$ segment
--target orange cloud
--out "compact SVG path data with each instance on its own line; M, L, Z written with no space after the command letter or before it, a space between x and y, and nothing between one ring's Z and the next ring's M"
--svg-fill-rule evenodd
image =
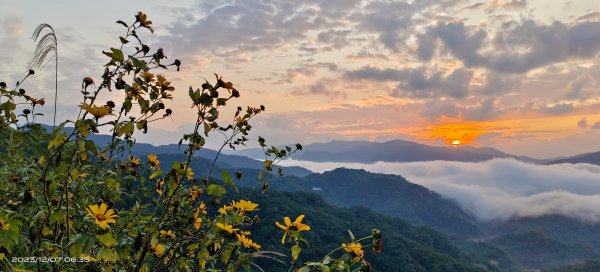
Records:
M449 145L467 144L471 144L475 141L477 137L489 131L486 128L480 124L476 123L454 123L452 124L440 125L434 126L429 129L429 137L436 139L441 139ZM426 134L421 136L426 136Z

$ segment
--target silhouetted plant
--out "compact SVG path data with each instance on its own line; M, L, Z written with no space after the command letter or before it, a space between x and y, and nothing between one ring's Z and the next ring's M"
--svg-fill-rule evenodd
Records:
M28 64L28 68L30 69L43 67L47 63L46 60L49 54L54 53L55 69L55 89L54 104L53 125L54 129L56 125L57 103L58 93L58 41L54 29L48 24L41 24L35 29L31 38L35 41L39 40L39 41L34 52L34 55ZM46 33L42 38L39 38L41 34L44 29L49 29L50 32Z

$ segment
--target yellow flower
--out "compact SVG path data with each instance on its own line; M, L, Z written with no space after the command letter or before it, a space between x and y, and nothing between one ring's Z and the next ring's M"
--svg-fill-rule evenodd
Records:
M164 193L164 180L162 179L157 179L157 180L155 184L155 189L158 194L161 195Z
M93 262L97 261L97 259L88 255L84 253L81 253L79 257L83 259L85 259L91 262Z
M158 243L153 243L155 244L151 244L151 248L154 253L156 256L160 256L164 253L165 249L165 248L162 244Z
M223 215L226 215L228 211L233 210L233 207L228 205L226 205L221 208L219 208L218 212Z
M236 237L239 242L245 247L243 248L249 248L251 247L257 250L258 250L262 247L261 246L257 244L250 239L245 235L241 234L236 234Z
M165 77L162 75L157 75L157 85L162 88L160 89L163 91L173 91L176 89L172 86L170 86L170 85L171 82L167 81Z
M132 83L132 87L127 94L130 98L131 97L136 100L140 99L145 93L145 91L141 88L137 82Z
M206 206L204 203L200 203L199 207L195 210L196 215L201 214L207 215Z
M189 193L188 197L193 201L202 193L202 189L197 186L191 186L189 189Z
M341 245L347 253L348 252L356 261L359 261L364 255L364 251L363 253L362 247L360 243L352 243L348 244L344 243Z
M0 229L5 231L9 231L10 229L10 224L6 223L5 222L1 217L0 220Z
M4 260L6 255L4 254L6 253L0 253L0 261Z
M310 226L306 225L301 222L303 220L304 216L305 215L301 215L296 218L296 220L292 223L289 217L284 217L284 221L285 225L280 224L279 222L275 222L277 226L285 231L285 233L283 237L282 238L282 244L286 243L285 242L285 239L288 234L292 235L292 231L298 232L310 230Z
M157 158L157 156L153 154L148 154L150 155L147 155L148 160L152 169L155 170L159 170L160 168L159 166L160 162Z
M140 23L140 26L148 29L152 32L153 32L152 23L151 21L147 20L147 15L140 11L139 13L135 15L136 21Z
M233 201L232 206L242 214L245 212L250 212L256 210L256 207L259 205L251 202L252 201L247 201L242 199L238 202Z
M173 97L173 96L165 91L161 92L161 97L165 99L172 99Z
M110 158L106 157L107 156L103 153L99 153L98 155L101 159L103 161L110 161Z
M29 100L30 101L32 106L39 105L43 106L45 103L45 98L37 99L30 97Z
M86 215L94 219L96 224L102 229L106 229L109 223L116 223L117 216L114 214L114 210L112 209L107 210L107 206L104 202L100 205L91 205L85 210L89 213Z
M195 209L194 216L194 223L193 221L194 226L196 229L200 229L201 224L203 220L201 216L200 218L200 214L207 215L206 206L204 203L201 203L198 208Z
M175 234L173 234L171 230L166 231L164 230L160 230L160 234L168 238L176 239L174 238L176 238Z
M232 234L237 230L238 230L237 228L233 228L233 226L227 223L225 224L220 223L216 223L215 226L216 226L222 230L230 234Z
M140 164L140 159L131 155L128 157L130 164L134 167L138 167Z
M194 226L196 229L200 229L201 225L201 224L203 220L201 217L195 217L194 222L193 221Z
M241 116L237 116L235 119L236 124L241 124L245 122L246 120L242 117Z
M98 107L99 106L94 105L90 106L90 105L86 103L81 103L80 108L91 114L96 118L100 118L109 115L111 115L111 109L110 107L106 105Z
M192 167L187 166L187 164L185 163L182 164L182 169L185 169L185 173L184 173L188 180L192 180L194 178L194 174L191 168Z
M140 77L143 79L145 80L143 81L149 82L153 82L154 80L154 75L151 73L147 71L144 71L140 73Z

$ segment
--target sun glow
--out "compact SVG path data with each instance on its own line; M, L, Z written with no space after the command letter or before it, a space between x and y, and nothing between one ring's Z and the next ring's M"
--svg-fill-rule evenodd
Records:
M477 123L453 123L451 124L439 125L431 127L428 131L425 132L428 137L436 139L440 139L450 146L456 147L460 145L465 145L473 144L476 138L482 134L486 133L488 130L481 125Z

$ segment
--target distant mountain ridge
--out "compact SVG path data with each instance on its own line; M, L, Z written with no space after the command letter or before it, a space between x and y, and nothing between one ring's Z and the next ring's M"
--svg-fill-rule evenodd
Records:
M151 154L174 155L184 153L185 145L180 148L178 144L171 144L154 146L146 143L135 143L132 148L131 151L133 155L141 157ZM262 169L264 162L243 156L236 155L232 155L221 153L218 158L219 167L232 169L236 168L257 169ZM301 177L312 173L313 172L303 167L294 166L282 167L282 168L287 175L293 175ZM108 145L112 139L111 135L93 133L88 136L88 139L93 140L98 146ZM197 157L211 161L214 159L218 152L214 150L206 148L203 148L195 153ZM66 127L62 129L67 133L71 133L74 128L72 127ZM52 127L47 125L41 125L48 131L52 131Z
M600 165L600 151L596 152L594 152L581 154L570 157L563 158L551 161L548 164L572 163L574 164L577 163L587 163L589 164Z
M432 146L404 140L393 140L385 142L351 141L333 141L322 143L316 143L305 145L302 152L294 156L294 159L319 162L373 163L378 161L389 162L407 162L440 160L470 162L486 161L495 158L514 158L522 161L536 163L543 163L547 160L541 160L523 156L512 155L493 148L485 147L480 148L469 146L446 147ZM260 158L261 149L246 149L237 151L237 154L244 155L253 158Z

